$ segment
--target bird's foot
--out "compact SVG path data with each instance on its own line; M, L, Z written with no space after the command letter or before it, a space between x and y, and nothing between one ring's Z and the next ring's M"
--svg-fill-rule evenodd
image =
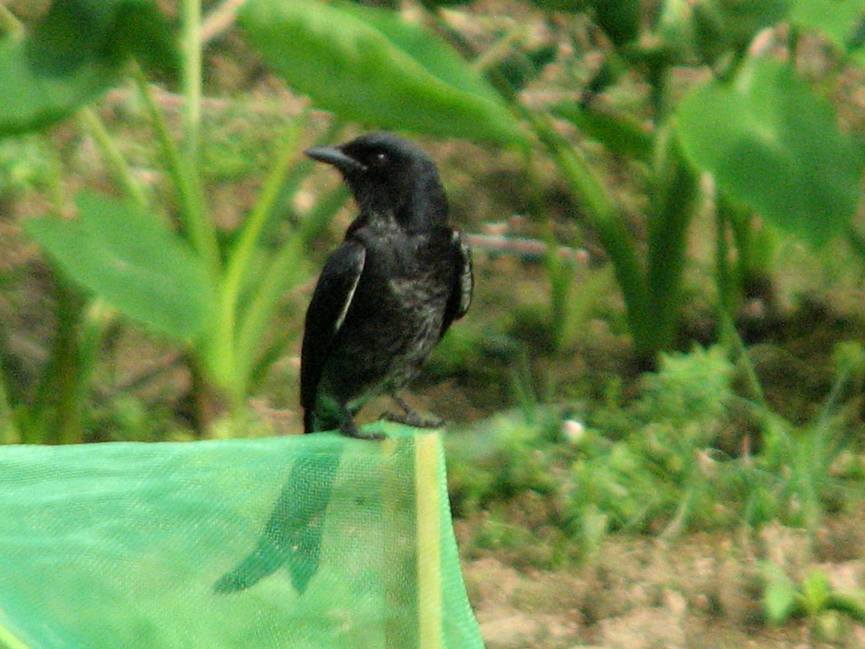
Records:
M375 441L383 440L386 436L380 432L363 431L352 421L342 422L340 426L340 432L344 435L351 438Z
M392 412L385 412L380 418L392 422L406 425L417 428L441 428L445 423L444 419L434 416L425 416L420 414L409 408L406 408L404 414L400 415Z
M384 413L381 418L385 420L410 426L417 428L441 428L445 423L444 419L434 416L428 416L422 415L413 410L404 400L394 394L390 394L391 398L400 408L404 412L401 416L391 412Z

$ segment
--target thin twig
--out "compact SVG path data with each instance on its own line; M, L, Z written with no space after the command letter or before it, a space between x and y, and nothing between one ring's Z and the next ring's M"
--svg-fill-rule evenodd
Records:
M183 52L182 83L185 100L183 113L184 151L191 170L197 170L200 134L201 114L202 79L201 9L201 0L181 0L182 28L181 45Z
M468 242L474 249L489 252L517 255L533 259L541 259L548 253L549 247L546 242L530 238L514 237L480 234L467 234L466 238ZM557 255L563 259L568 259L583 264L588 264L589 253L583 249L577 249L564 246L558 246Z
M241 6L244 4L245 0L225 0L221 5L209 13L202 23L200 36L203 46L220 36L231 28L236 20L237 14Z

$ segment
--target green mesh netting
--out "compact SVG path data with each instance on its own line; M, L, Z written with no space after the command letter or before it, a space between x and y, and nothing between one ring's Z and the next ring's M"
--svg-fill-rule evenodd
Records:
M274 439L147 444L121 443L60 447L0 446L0 648L233 648L472 649L483 645L464 590L445 488L443 454L437 434L410 436L388 426L392 438L384 442L357 441L327 434Z

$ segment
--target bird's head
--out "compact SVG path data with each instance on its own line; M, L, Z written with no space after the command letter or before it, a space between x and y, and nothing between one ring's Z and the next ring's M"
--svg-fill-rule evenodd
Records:
M380 219L395 219L396 223L407 230L422 230L445 222L447 217L447 201L434 163L422 150L413 144L389 133L373 133L361 136L343 145L332 147L313 147L305 152L310 158L333 165L340 171L359 205L362 218L373 220Z

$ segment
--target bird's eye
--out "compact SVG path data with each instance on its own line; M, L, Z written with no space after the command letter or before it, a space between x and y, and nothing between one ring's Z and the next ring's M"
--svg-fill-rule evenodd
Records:
M384 166L388 162L388 158L386 154L382 152L378 152L373 155L372 159L372 163L376 166Z

